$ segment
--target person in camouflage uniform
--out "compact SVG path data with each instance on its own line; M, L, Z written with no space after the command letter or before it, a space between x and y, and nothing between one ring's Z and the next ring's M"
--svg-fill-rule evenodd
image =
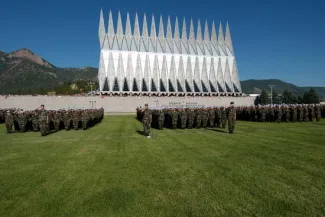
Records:
M286 106L285 111L285 121L288 123L290 120L290 110L289 106Z
M56 131L59 131L60 124L59 115L59 111L54 111L52 115L52 119L54 127L55 132Z
M209 114L208 108L204 108L202 112L202 126L205 128L208 126Z
M186 128L187 118L187 113L183 107L181 110L180 108L179 115L180 125L181 129L185 129Z
M171 127L172 129L176 129L177 128L178 118L178 111L175 109L171 109L170 111L171 123Z
M161 129L159 130L163 129L164 124L165 120L165 114L163 110L158 110L157 114L158 116L158 129Z
M317 105L315 111L316 121L320 121L321 117L321 109L320 105Z
M277 106L276 109L276 117L277 123L280 123L282 119L282 108L279 106Z
M47 134L49 130L49 119L48 114L44 106L45 105L41 105L40 117L39 118L39 123L41 136L43 136L47 135Z
M37 110L36 110L32 112L32 121L31 119L33 131L35 132L39 131L39 122L38 124L39 115Z
M200 128L202 125L202 113L201 109L196 109L195 114L195 118L196 128Z
M216 108L215 111L215 126L219 128L221 127L221 119L222 113L220 108Z
M82 110L82 119L81 117L82 121L82 126L83 130L87 130L89 118L88 110L84 110L83 112Z
M7 111L7 115L6 113L5 118L6 129L8 134L12 133L12 129L14 121L14 118L10 111Z
M215 112L213 108L210 108L209 111L209 125L210 127L214 127L215 123L214 125L215 121Z
M309 114L309 120L312 122L315 118L315 113L314 106L309 105L309 110L308 108Z
M291 114L292 120L292 122L297 122L298 120L298 111L297 106L292 106L291 110L292 112L291 111L292 116Z
M150 109L149 111L148 104L145 104L145 107L142 112L143 112L143 118L142 120L143 124L144 134L147 138L151 138L150 134L150 130L152 119L152 114Z
M235 128L236 118L236 109L233 102L229 103L232 105L228 108L228 129L229 133L233 133Z
M22 111L20 111L18 115L18 123L20 131L20 132L24 132L22 133L26 132L26 129L27 117L26 113Z
M72 119L74 130L78 130L79 126L79 112L78 110L74 110L72 114Z
M188 123L187 125L189 129L192 129L194 125L195 116L195 112L193 108L188 108L187 111L188 119Z
M71 120L72 120L71 118L72 114L72 110L68 109L70 110L65 110L63 115L64 117L64 122L65 130L69 130L71 125Z
M304 106L304 121L307 122L309 121L309 111L307 106Z
M299 104L298 109L298 121L301 122L303 121L304 117L304 110L301 104L300 106Z
M226 127L227 117L227 112L225 108L223 107L221 107L221 127L224 128Z

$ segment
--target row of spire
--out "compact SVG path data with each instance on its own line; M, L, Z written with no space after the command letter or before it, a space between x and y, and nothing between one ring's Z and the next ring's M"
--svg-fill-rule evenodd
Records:
M194 32L194 27L193 20L190 21L190 25L189 38L187 35L186 20L183 18L182 33L180 36L180 30L177 17L176 16L174 32L172 32L170 17L168 15L166 34L165 34L162 16L160 16L158 35L157 35L154 15L152 15L150 34L149 34L146 14L144 14L141 35L140 32L140 26L137 12L135 15L134 29L132 34L130 18L129 13L127 13L125 29L123 32L122 20L120 11L118 14L118 18L116 31L115 33L112 11L109 12L108 28L106 32L103 13L101 9L100 14L99 29L98 31L101 48L103 47L105 40L113 42L116 38L118 42L124 40L130 41L134 38L143 38L143 40L153 39L157 38L160 42L166 40L166 42L172 44L174 40L176 47L181 46L182 42L186 41L200 45L204 48L207 44L217 50L221 50L225 55L229 54L234 56L234 52L232 42L229 26L227 22L225 35L220 21L219 30L217 36L215 25L213 20L211 31L211 36L209 29L207 20L205 21L204 34L202 37L201 23L199 19L196 34Z

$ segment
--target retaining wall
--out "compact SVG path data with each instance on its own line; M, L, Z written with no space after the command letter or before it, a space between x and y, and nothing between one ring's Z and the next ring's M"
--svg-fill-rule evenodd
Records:
M138 106L143 106L146 102L150 106L163 105L167 105L170 103L179 103L183 105L187 103L195 103L206 106L228 106L232 100L236 104L234 105L240 106L240 105L244 106L253 105L255 97L138 97L134 96L124 97L120 97L104 96L103 98L99 96L94 96L93 98L95 107L98 108L103 107L106 112L124 113L135 112L135 108ZM4 96L0 96L0 108L21 108L25 110L32 110L38 108L41 104L45 105L46 109L57 109L80 108L90 108L91 97L83 96L8 96L7 98Z

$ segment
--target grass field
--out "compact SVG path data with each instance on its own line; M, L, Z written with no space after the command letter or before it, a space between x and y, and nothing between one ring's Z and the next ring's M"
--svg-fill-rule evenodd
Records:
M238 122L233 135L212 129L172 130L165 129L161 131L153 130L153 140L144 137L136 131L141 129L141 124L132 116L106 116L104 122L87 131L61 131L42 138L39 133L17 133L6 136L4 123L0 125L0 197L0 217L18 216L75 217L116 216L203 216L291 216L298 217L325 216L325 121L309 123L260 123Z

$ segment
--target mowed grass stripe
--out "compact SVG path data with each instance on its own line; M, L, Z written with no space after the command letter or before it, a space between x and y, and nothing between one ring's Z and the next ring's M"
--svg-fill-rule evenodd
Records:
M325 126L324 121L311 123L263 123L237 122L235 134L223 133L224 129L196 129L158 130L152 129L153 139L147 139L136 131L142 130L142 125L132 116L105 116L105 121L87 131L61 131L41 138L39 133L32 133L5 135L0 135L0 186L0 196L0 216L246 216L325 216L324 199L325 182L324 138ZM0 125L0 130L5 130L4 125Z

